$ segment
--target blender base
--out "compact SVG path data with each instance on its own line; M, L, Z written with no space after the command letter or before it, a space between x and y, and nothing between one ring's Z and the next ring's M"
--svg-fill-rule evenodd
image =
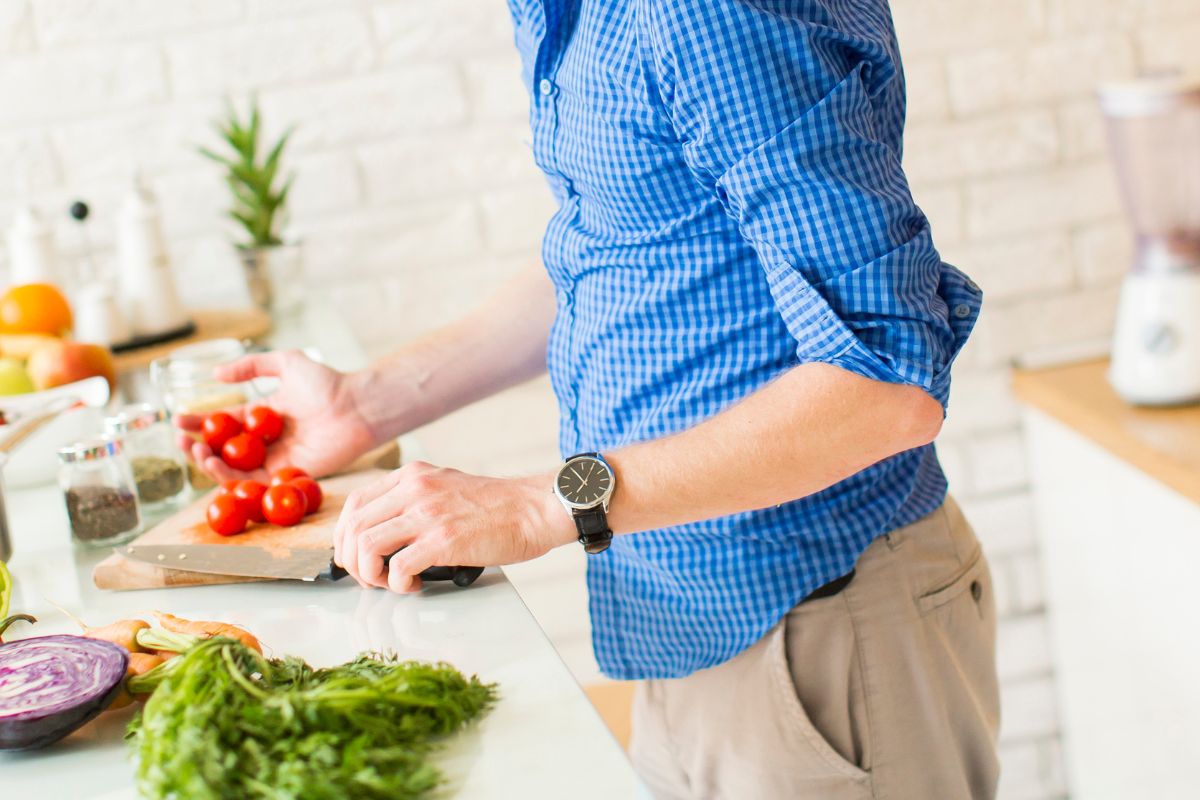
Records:
M1127 276L1121 290L1109 380L1119 395L1128 402L1138 405L1163 406L1200 402L1200 273L1192 271L1133 273Z

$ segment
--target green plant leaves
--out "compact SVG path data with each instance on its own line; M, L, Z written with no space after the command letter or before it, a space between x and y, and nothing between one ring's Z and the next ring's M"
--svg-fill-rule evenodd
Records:
M129 736L138 758L138 787L146 797L175 797L201 800L227 798L362 798L366 799L423 800L441 783L441 775L427 759L440 740L484 713L496 699L495 687L464 676L450 665L403 661L391 656L365 655L337 667L315 670L298 658L267 659L233 640L218 638L197 643L157 676L158 684L139 717L130 724Z
M281 161L287 143L294 129L290 127L267 151L266 156L259 161L261 122L261 115L256 101L252 101L246 121L241 119L231 102L227 103L226 118L213 126L219 137L228 146L229 154L223 154L206 147L198 147L199 154L225 168L227 184L233 196L233 204L228 213L247 234L248 240L242 246L265 247L281 244L280 230L288 195L295 176L290 174L281 179Z

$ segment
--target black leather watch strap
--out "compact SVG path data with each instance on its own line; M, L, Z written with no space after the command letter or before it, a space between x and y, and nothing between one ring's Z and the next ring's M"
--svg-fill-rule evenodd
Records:
M614 534L608 526L605 510L600 507L590 509L572 511L578 534L578 540L588 554L595 554L608 549Z
M600 553L608 549L613 537L613 533L608 524L605 509L601 506L588 509L573 509L572 513L578 533L578 540L583 546L587 553L594 554ZM597 452L583 452L570 457L565 461L569 462L580 457L590 457L603 461L602 455Z

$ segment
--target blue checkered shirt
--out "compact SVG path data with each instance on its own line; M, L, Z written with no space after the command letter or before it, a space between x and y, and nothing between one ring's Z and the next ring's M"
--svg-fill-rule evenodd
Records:
M938 256L926 218L911 197L901 163L905 87L887 0L509 0L531 105L533 153L559 204L544 235L543 260L557 290L558 311L549 343L548 366L561 411L560 443L564 454L612 449L684 430L721 411L798 364L821 361L881 381L919 386L946 404L951 363L974 324L981 303L978 287ZM616 538L607 553L589 557L588 579L594 646L601 669L615 678L676 677L725 661L750 645L813 589L849 571L873 538L928 514L942 504L947 487L932 445L892 457L816 494L763 510Z

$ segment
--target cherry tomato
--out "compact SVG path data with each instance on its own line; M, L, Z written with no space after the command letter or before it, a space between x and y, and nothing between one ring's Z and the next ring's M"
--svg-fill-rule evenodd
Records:
M229 413L218 411L206 416L202 423L202 438L214 452L220 452L225 443L242 432L242 424Z
M240 481L236 479L231 479L221 483L217 491L217 495L232 495L235 491Z
M285 466L273 473L270 484L273 486L288 483L297 478L307 478L311 477L308 473L298 467L290 466Z
M289 481L290 485L298 489L305 495L306 501L306 514L310 515L316 512L321 506L323 499L323 493L318 483L314 480L308 477L300 477Z
M245 419L245 432L259 436L268 444L272 443L281 437L283 429L283 420L280 414L272 408L265 406L257 406L248 410Z
M226 464L232 468L243 471L250 471L261 467L265 460L266 454L266 446L262 439L251 434L241 433L228 440L222 448L221 455Z
M236 482L236 487L233 491L233 496L243 508L250 520L261 523L265 521L262 506L262 499L267 489L266 485L258 481L252 480L244 480Z
M218 534L224 536L232 536L243 532L247 526L248 518L245 510L233 495L217 495L208 505L206 515L209 527Z
M300 522L306 514L306 500L303 492L295 486L284 484L269 487L263 497L262 506L267 521L280 526L292 526Z

